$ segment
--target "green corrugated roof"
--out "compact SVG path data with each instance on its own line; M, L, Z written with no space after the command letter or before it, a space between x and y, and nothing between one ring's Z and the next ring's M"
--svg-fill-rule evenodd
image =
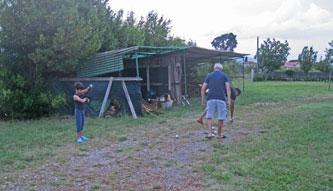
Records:
M138 59L152 56L157 55L161 55L186 50L186 62L193 63L197 63L207 61L218 61L225 60L236 57L242 57L248 54L242 54L234 52L212 50L198 47L194 46L190 47L163 47L141 46L132 47L116 50L110 51L102 53L98 53L86 62L82 66L77 73L77 77L94 77L109 73L120 71L124 69L123 63L123 59Z
M113 72L120 71L124 69L123 62L123 58L132 59L148 57L153 55L170 53L179 50L186 49L186 47L162 47L140 46L133 47L116 50L100 53L98 53L90 59L84 63L82 67L77 71L77 77L92 77L101 75Z
M139 49L137 45L136 47L132 47L123 49L116 50L100 53L98 53L86 62L83 65L78 71L77 73L77 77L93 77L113 72L120 71L124 69L123 62L123 54Z

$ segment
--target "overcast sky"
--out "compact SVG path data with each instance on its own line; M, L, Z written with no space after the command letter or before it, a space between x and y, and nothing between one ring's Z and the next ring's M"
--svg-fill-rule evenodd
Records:
M170 0L166 1L152 0L110 0L109 4L114 12L123 9L126 13L133 10L135 17L139 20L141 16L146 16L149 12L153 10L165 18L172 20L172 34L178 36L187 40L192 39L201 47L213 49L210 43L214 38L223 34L231 32L237 35L238 46L235 50L236 52L247 53L254 55L256 51L256 39L258 35L261 43L269 37L282 41L287 40L291 49L289 59L296 59L304 46L313 46L318 53L318 58L325 55L324 51L328 46L328 42L333 41L333 0Z

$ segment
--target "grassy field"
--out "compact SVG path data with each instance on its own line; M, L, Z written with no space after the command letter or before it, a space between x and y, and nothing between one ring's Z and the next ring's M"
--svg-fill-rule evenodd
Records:
M236 102L236 119L235 126L240 125L252 132L249 136L229 144L213 141L209 142L212 148L212 152L205 151L201 153L204 157L194 171L199 171L205 173L206 190L333 190L333 137L332 122L333 118L331 114L333 109L331 92L327 91L327 84L315 82L246 82L245 90ZM0 174L7 173L14 173L27 168L33 168L58 155L64 150L75 143L75 126L73 118L52 117L39 120L0 122ZM180 107L174 108L158 118L148 116L135 120L128 116L112 119L103 119L87 118L85 134L90 138L96 137L114 142L122 140L127 131L135 131L135 127L139 125L170 123L176 122L181 116L197 116L203 108L200 104L200 99L192 99L190 107ZM96 142L89 146L96 149L104 147ZM233 87L242 87L238 83ZM3 180L0 176L0 185ZM77 149L85 149L84 146Z

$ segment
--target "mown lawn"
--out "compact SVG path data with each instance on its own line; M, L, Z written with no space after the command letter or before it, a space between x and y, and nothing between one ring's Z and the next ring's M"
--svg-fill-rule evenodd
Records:
M265 130L260 133L254 133L241 141L237 141L230 144L225 144L215 141L210 142L214 152L204 153L206 157L201 163L200 167L196 170L204 172L207 190L333 190L333 148L332 112L333 108L332 99L308 98L312 96L333 94L327 90L328 83L308 82L246 82L245 90L236 102L236 120L244 120L248 121L241 124L243 128L254 130L259 127ZM54 117L28 121L0 121L0 173L10 173L42 164L46 160L50 159L69 146L77 144L75 140L75 126L73 118ZM150 116L141 117L136 120L128 116L120 118L105 119L87 118L85 135L90 138L106 139L110 141L119 141L127 131L135 131L135 127L139 125L147 125L153 123L172 123L184 116L191 116L195 119L204 107L200 105L200 98L192 99L190 107L177 107L158 117ZM96 149L103 146L96 142L91 142L90 146ZM241 87L241 84L233 84L234 87ZM81 144L77 149L86 149ZM271 103L275 104L260 104L258 103ZM237 126L237 121L233 124Z
M237 104L242 105L247 105L252 103L256 103L273 102L308 96L317 95L331 94L332 91L328 91L328 83L320 82L292 82L286 81L280 82L271 81L267 82L245 82L245 90L244 94L237 99ZM242 83L236 83L231 86L240 88L242 91Z
M246 128L250 130L260 129L259 133L257 132L243 140L230 144L225 144L213 142L211 144L215 151L207 156L206 162L203 163L201 169L207 176L207 186L208 190L333 190L333 127L332 123L333 119L332 111L333 111L332 97L328 99L323 99L316 97L302 98L299 97L311 96L317 94L331 94L327 90L326 84L287 82L266 82L255 84L248 84L248 90L239 100L242 104L251 103L256 103L240 108L239 119L247 119ZM256 95L267 104L258 104L253 97L248 98L247 95ZM272 104L266 102L279 101L280 98L280 102ZM257 115L246 117L252 113L257 113ZM300 98L296 99L292 97Z

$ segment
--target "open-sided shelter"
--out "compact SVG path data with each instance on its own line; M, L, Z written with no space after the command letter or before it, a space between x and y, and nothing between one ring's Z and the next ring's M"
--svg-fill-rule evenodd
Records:
M81 81L87 84L92 82L97 88L93 89L96 91L93 99L98 100L102 100L95 106L95 110L99 109L99 116L102 116L110 103L112 97L116 94L119 99L123 100L123 104L127 111L131 111L132 115L136 117L135 113L142 114L141 101L148 91L152 89L159 93L170 92L176 103L180 104L182 100L182 96L187 95L187 68L203 62L221 62L235 58L241 58L247 55L234 52L220 51L202 48L194 46L188 47L162 47L140 46L133 47L110 51L102 53L98 53L82 65L77 74L76 78L67 78L60 80L65 84L71 84L75 81ZM126 87L129 87L127 92L126 94Z

